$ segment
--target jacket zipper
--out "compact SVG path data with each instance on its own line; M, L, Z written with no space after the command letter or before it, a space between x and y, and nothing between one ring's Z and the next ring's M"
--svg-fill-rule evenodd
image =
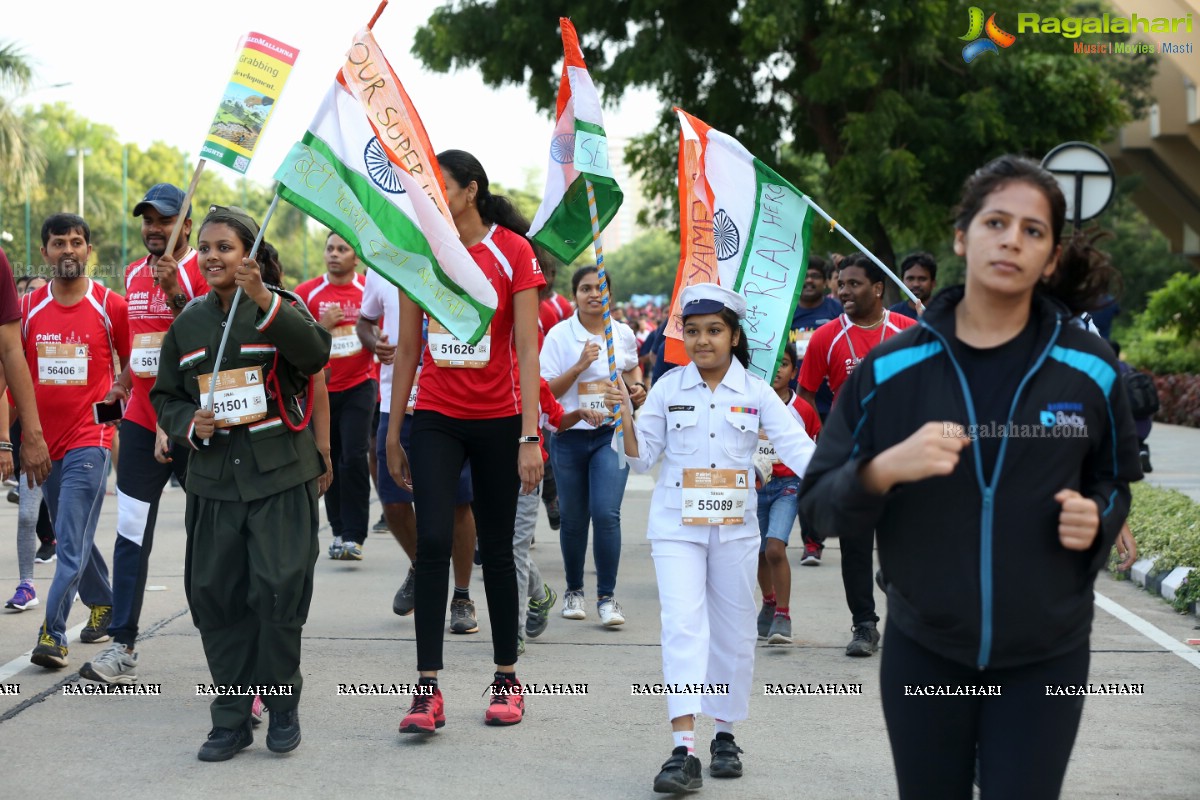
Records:
M983 482L982 458L978 447L973 448L977 482L982 496L980 527L981 546L980 565L981 625L977 667L981 671L986 669L990 661L993 633L994 605L993 558L993 533L995 489L999 481L1003 459L1007 448L1007 436L1002 440L993 469L990 486ZM918 324L928 330L942 343L944 351L954 368L964 395L970 425L978 430L974 405L965 376L945 337L922 319ZM1011 426L1021 394L1032 376L1038 371L1056 342L1061 328L1061 319L1058 319L1048 342L1032 366L1019 383L1012 400L1005 426L1005 431Z

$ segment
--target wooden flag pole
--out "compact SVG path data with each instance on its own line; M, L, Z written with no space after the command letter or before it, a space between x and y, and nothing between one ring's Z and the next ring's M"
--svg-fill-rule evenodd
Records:
M187 211L196 190L201 175L206 164L206 160L201 158L198 163L181 205L181 210L178 215L166 246L165 253L173 256L178 239L181 232L183 223L187 217ZM159 280L156 269L153 281L156 286Z
M619 378L616 365L610 293L604 263L603 248L598 219L598 212L592 180L585 178L595 253L603 307L604 332L610 379L615 385ZM619 418L616 427L618 461L620 468L627 468L627 463L624 447L624 431L621 422L625 415L630 415L630 409L623 408L619 402L613 409L613 415Z
M388 0L382 0L382 1L367 25L367 29L373 29L373 27L385 9L388 4Z
M216 377L219 373L230 332L233 326L232 324L240 299L244 292L239 286L232 300L227 319L230 323L225 325L216 358L213 375L210 385L207 401L204 408L209 409L214 408L216 386L217 382ZM279 202L279 196L276 192L265 215L248 257L249 261L255 259L260 245L263 240L267 226ZM203 444L207 445L212 439L206 439Z

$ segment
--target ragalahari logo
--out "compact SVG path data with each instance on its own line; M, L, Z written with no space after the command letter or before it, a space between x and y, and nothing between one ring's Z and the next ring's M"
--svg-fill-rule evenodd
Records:
M999 53L999 48L1008 48L1016 41L1015 36L1002 30L996 23L995 14L989 16L985 24L983 11L978 7L970 7L969 12L969 29L966 35L958 38L969 43L963 48L962 55L966 63L970 63L981 55L987 52ZM979 37L986 32L986 38Z

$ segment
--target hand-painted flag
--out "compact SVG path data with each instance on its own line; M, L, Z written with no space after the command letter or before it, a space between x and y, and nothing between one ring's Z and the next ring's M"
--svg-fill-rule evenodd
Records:
M742 324L750 344L751 371L768 381L773 379L779 363L806 272L813 212L808 197L756 158L736 140L677 108L681 129L680 152L681 257L671 309L672 322L667 325L667 358L675 363L686 363L677 316L679 296L683 287L700 282L717 282L743 295L747 301L747 317Z
M370 33L361 30L348 54L348 61L324 99L301 142L295 145L275 175L280 196L343 237L366 263L405 292L433 318L460 339L474 344L485 334L498 302L495 291L459 238L448 211L440 170L420 119Z
M550 144L548 174L544 196L529 231L529 237L568 265L592 243L592 227L585 181L590 179L594 188L600 230L612 220L624 198L610 168L607 142L598 95L586 68L576 32L569 19L560 18L564 53L564 61L557 102L557 122Z

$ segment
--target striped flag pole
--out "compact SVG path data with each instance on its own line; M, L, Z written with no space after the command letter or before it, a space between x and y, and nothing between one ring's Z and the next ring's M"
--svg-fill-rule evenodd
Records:
M585 179L592 229L594 246L603 307L604 332L610 379L615 384L619 378L616 366L611 308L611 301L604 263L603 248L593 185L590 179ZM617 418L616 433L618 440L618 463L621 469L628 467L624 447L624 433L621 421L624 412L619 402L613 409L613 415Z

